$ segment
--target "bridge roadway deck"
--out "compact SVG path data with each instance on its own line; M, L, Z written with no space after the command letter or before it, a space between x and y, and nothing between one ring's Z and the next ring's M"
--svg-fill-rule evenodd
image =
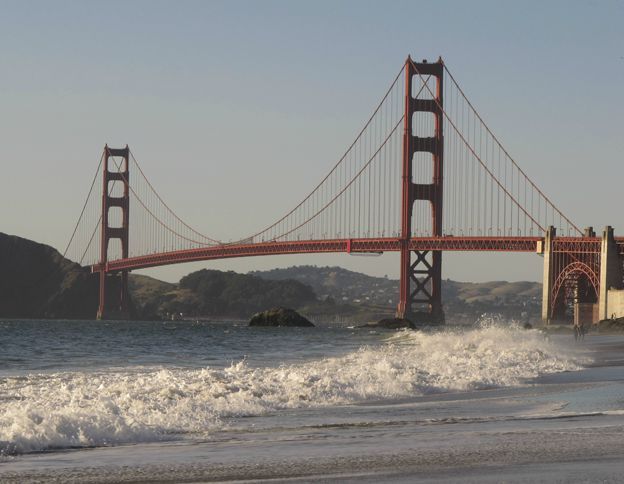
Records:
M191 249L152 254L110 261L106 265L105 271L132 270L181 263L228 258L289 254L326 253L371 253L398 252L402 246L399 238L354 238L350 239L280 241L253 243L230 243ZM443 237L426 237L412 238L409 242L410 250L477 251L536 252L542 237L460 237L447 236ZM102 264L92 265L92 272L98 272L103 269Z
M355 238L351 239L280 241L253 243L230 243L191 249L151 254L110 261L106 264L105 271L133 270L180 263L230 258L290 254L329 253L372 253L395 252L400 251L401 241L397 238ZM484 236L472 236L466 237L444 236L442 237L416 237L409 240L409 248L413 250L525 252L539 252L539 243L544 241L544 237ZM556 237L556 251L600 253L601 237ZM624 256L624 238L616 238L620 251ZM100 272L103 268L102 263L91 266L93 272Z

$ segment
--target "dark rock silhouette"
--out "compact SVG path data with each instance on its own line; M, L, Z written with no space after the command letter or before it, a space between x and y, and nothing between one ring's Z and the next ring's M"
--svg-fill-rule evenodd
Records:
M278 307L254 314L249 322L249 326L258 326L279 327L283 326L290 327L313 327L315 325L295 311L291 309L280 307Z

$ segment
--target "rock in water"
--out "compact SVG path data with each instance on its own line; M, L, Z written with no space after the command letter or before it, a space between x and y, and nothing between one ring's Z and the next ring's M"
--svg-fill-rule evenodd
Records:
M291 309L279 307L267 310L253 315L249 323L249 326L259 326L278 327L282 326L291 327L313 327L315 325L295 311Z
M401 318L386 318L374 323L369 323L362 326L363 327L371 328L394 329L408 328L412 329L416 329L416 327L410 320Z

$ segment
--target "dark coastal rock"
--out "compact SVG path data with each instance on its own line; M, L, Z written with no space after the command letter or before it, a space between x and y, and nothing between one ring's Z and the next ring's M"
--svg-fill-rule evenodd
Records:
M278 307L254 314L249 322L249 326L282 327L282 326L291 327L314 327L314 325L308 320L292 309Z
M386 318L377 322L369 323L360 327L372 328L391 329L400 329L405 328L416 329L416 327L410 320L401 318Z

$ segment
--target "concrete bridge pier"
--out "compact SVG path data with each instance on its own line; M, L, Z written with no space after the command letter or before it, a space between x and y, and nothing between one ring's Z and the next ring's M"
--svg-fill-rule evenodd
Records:
M542 305L542 320L547 324L554 320L569 322L570 315L566 316L566 310L572 301L574 308L574 320L596 323L603 319L624 317L624 260L614 236L613 227L607 226L603 232L600 247L600 253L581 248L576 252L567 252L561 249L555 250L556 229L551 226L546 232L544 239L538 250L544 257ZM593 229L588 228L583 235L587 238L596 238Z
M553 265L553 241L556 235L556 231L555 227L551 226L547 229L541 250L537 251L542 253L544 261L543 270L543 283L542 306L542 320L546 323L550 323L550 314L552 291L552 287L554 282Z
M623 267L621 258L619 254L619 249L614 237L614 232L612 226L607 226L603 232L601 246L600 269L600 291L598 299L598 320L608 319L613 316L618 317L624 317Z

